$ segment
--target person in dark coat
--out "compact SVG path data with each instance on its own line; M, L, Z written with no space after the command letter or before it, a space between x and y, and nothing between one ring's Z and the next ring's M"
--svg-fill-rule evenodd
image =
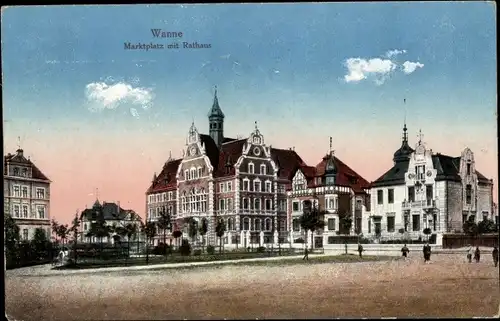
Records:
M405 259L407 258L409 251L409 250L406 244L405 243L401 250L402 254L402 255L404 258Z
M308 260L308 255L309 253L307 247L305 247L304 255L303 260Z
M431 248L429 244L427 243L426 243L423 248L424 260L424 262L426 262L430 261L431 252Z
M493 259L494 263L495 268L496 267L498 266L499 256L499 251L497 246L495 246L492 252Z
M474 259L476 262L477 263L481 262L480 261L480 251L479 247L476 247L476 249L474 255Z
M362 258L362 253L364 250L361 244L359 243L358 242L358 247L359 257Z

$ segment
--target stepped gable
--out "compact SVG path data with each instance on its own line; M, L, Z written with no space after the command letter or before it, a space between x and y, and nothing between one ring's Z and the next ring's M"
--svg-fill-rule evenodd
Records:
M219 154L218 166L217 170L213 176L219 177L234 176L235 174L235 170L234 166L242 154L244 146L247 140L246 138L242 139L237 139L225 138L226 142L222 144L221 148L221 152Z
M364 189L368 188L370 187L370 183L335 156L332 156L337 171L335 179L335 185L346 186L351 187L355 193L364 193ZM325 174L326 166L328 159L326 156L321 162L316 165L316 176L322 177Z
M149 188L146 193L157 193L167 191L171 191L176 190L177 186L177 181L176 177L178 168L182 160L183 159L176 159L168 161L164 164L162 171L155 180L154 180Z

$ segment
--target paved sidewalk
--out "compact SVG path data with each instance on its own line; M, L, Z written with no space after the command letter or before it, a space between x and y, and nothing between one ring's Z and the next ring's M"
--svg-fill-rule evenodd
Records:
M110 267L87 269L77 269L53 270L51 264L15 269L6 271L6 276L35 276L68 275L75 274L117 272L129 271L148 270L154 270L174 268L190 267L197 266L222 265L243 262L268 261L287 260L301 258L304 256L302 255L296 255L292 256L286 256L262 258L243 259L197 262L173 263L157 264L134 266ZM324 254L310 254L309 257L322 256Z

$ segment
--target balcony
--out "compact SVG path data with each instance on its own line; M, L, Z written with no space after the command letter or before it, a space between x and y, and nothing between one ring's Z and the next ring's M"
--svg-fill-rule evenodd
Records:
M436 201L432 199L426 199L428 200L410 201L411 202L406 201L402 202L402 210L408 210L420 208L420 209L424 209L435 208L436 206Z

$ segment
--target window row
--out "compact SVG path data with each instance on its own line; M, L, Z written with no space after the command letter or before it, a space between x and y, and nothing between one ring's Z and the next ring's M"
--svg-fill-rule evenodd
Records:
M244 217L241 222L241 230L244 231L268 231L268 232L273 230L273 221L270 217L265 219L255 218L251 219L247 217ZM286 231L286 220L280 218L277 222L277 227L278 231Z
M12 216L15 218L32 218L45 219L46 217L46 210L45 206L36 206L36 210L35 212L31 211L29 205L24 205L14 204L13 207L13 211Z
M228 211L233 210L233 199L229 198L225 198L227 199L219 199L219 205L218 210L223 211Z
M165 193L149 195L148 198L148 203L158 203L162 202L171 201L175 200L175 196L174 196L173 192L165 192Z
M251 183L251 181L250 180L246 178L242 180L242 190L244 191L263 192L272 193L273 191L272 186L272 182L270 181L265 181L263 185L260 180L256 179Z
M181 210L183 213L190 212L206 212L208 209L207 194L205 193L203 194L191 194L187 197L184 193L181 197Z
M412 215L410 223L410 216L406 214L403 218L403 228L405 232L412 231L416 232L422 230L422 224L426 227L430 228L435 231L437 228L437 215L433 214L432 218L427 222L424 215L422 223L421 221L421 215ZM396 232L395 227L395 216L391 215L386 217L386 231L390 233ZM374 222L374 233L381 233L381 222ZM373 224L370 220L368 223L368 233L372 233L372 224Z
M262 198L242 198L242 208L245 210L267 210L269 211L274 210L274 203L272 199L264 199L262 202Z
M326 228L330 231L335 231L336 229L336 219L334 218L328 218L327 221ZM302 230L301 228L300 221L297 217L296 219L293 219L292 223L292 227L294 232L298 232Z
M29 173L28 168L24 168L14 167L13 172L13 176L28 177L29 177Z
M12 191L12 195L13 197L24 198L28 198L31 196L29 190L29 186L26 186L14 185ZM37 187L35 191L35 198L38 199L45 199L45 188L41 188Z
M425 190L426 200L430 200L434 199L434 193L433 186L434 185L430 184L429 185L425 185ZM416 197L416 193L415 186L409 186L407 191L408 199L409 202L415 202ZM387 204L393 204L394 202L394 189L388 189L387 192ZM384 191L382 190L378 190L377 193L377 204L381 205L384 204Z
M247 167L247 171L249 174L253 174L268 175L268 170L267 165L263 164L260 165L259 169L260 169L259 173L255 173L255 166L253 163L249 163Z
M295 212L303 211L303 209L311 206L317 207L318 205L318 204L317 200L313 200L311 203L311 200L306 200L302 201L292 201L292 211ZM335 203L334 204L335 206Z
M232 182L230 181L226 182L224 182L219 184L219 192L223 193L227 192L231 192L232 190Z
M184 179L187 180L194 180L203 177L204 169L203 167L198 167L196 168L192 168L188 170L186 169L184 172Z
M160 214L164 208L160 207L156 207L158 208L150 208L149 211L149 218L156 218L160 216ZM169 208L165 208L166 211L172 215L173 213L174 215L174 207L171 205L167 207Z

